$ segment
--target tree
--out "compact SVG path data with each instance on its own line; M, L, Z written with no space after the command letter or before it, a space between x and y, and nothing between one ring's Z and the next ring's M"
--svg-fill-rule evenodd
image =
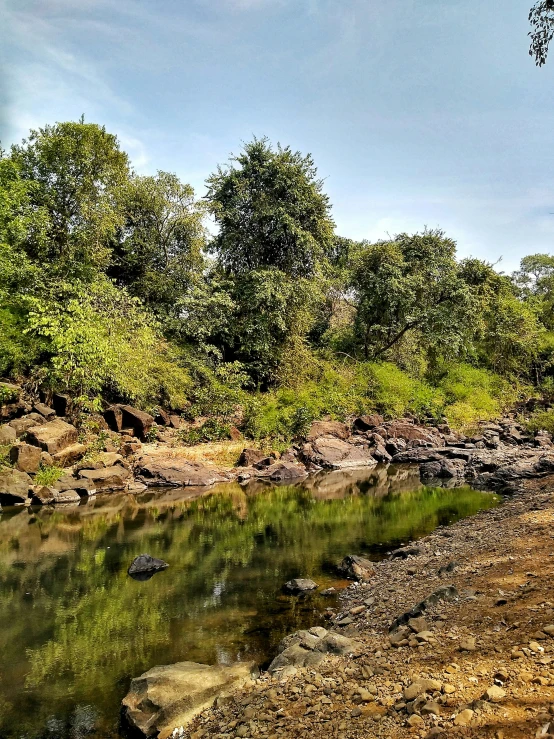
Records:
M179 299L190 287L203 265L202 251L206 243L206 231L203 221L206 209L205 205L195 200L193 187L182 183L175 174L159 171L156 176L133 177L125 187L122 194L125 214L125 225L119 231L115 241L109 274L120 284L127 286L132 294L138 297L158 314L175 315L175 307Z
M244 274L252 270L275 268L292 277L310 277L316 273L318 262L324 259L333 246L333 224L328 196L323 193L323 181L317 178L317 172L312 157L279 145L275 151L265 137L248 143L239 155L231 158L229 166L219 168L208 180L208 199L212 212L220 230L213 243L212 247L224 269L233 274Z
M401 234L390 240L367 245L356 258L352 274L351 285L356 305L356 313L354 329L357 342L362 345L365 358L380 358L397 344L409 333L417 332L420 346L427 350L430 346L455 354L462 348L465 338L469 312L472 306L470 290L460 275L455 257L456 244L439 230L427 230L422 233L413 235Z
M536 65L540 67L545 64L547 57L550 43L554 35L554 0L538 0L529 11L529 20L533 29L529 33L531 40L529 54L535 59Z
M57 123L31 132L28 139L12 147L11 156L19 168L22 179L35 183L29 194L34 209L47 213L49 218L48 237L44 243L30 239L25 246L29 256L46 264L53 260L63 272L102 268L108 263L110 254L109 245L118 227L123 226L123 214L118 193L129 177L129 165L127 155L120 150L117 138L98 125L85 123L83 119L78 122Z

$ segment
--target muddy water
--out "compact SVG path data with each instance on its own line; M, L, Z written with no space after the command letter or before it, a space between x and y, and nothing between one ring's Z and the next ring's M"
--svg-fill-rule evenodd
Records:
M128 688L130 678L155 665L187 660L214 664L249 659L266 662L285 633L322 622L322 610L334 602L317 594L302 600L282 595L280 586L293 576L311 577L323 587L343 585L334 574L334 564L348 553L365 553L378 559L391 547L431 532L435 528L497 504L497 497L467 488L439 489L421 486L417 469L394 467L323 474L293 486L228 484L209 490L160 490L137 496L121 495L102 496L78 507L33 510L5 508L0 517L0 737L99 739L118 736L120 702ZM163 559L171 566L144 583L131 579L125 571L134 557L144 552Z

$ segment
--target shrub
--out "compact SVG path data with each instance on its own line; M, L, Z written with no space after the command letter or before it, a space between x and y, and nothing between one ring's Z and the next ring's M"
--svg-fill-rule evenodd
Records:
M63 469L55 466L45 466L41 465L35 476L34 483L41 486L51 486L60 479L63 474Z
M525 424L527 429L531 432L546 431L554 435L554 409L550 409L543 411L538 411L532 414L531 418Z

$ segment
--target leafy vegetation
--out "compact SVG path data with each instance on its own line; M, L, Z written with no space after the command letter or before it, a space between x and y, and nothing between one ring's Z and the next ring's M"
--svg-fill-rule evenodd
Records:
M493 417L519 397L554 389L554 257L530 254L511 278L476 258L457 260L455 242L439 229L399 234L377 243L351 241L336 234L329 200L311 157L257 138L207 179L207 196L201 199L173 173L138 176L116 138L98 125L81 120L42 127L0 158L0 375L11 378L28 377L36 386L72 392L82 409L100 408L102 400L125 400L150 408L165 407L191 420L201 419L183 440L189 443L227 438L231 425L238 425L245 435L284 443L307 429L312 420L324 416L341 419L373 409L391 417L410 413L422 420L448 419L454 426L471 426L481 418ZM205 225L210 214L219 229L212 238Z

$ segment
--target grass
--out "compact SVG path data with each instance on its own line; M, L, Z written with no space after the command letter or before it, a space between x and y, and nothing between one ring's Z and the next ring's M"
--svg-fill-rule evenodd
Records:
M34 483L38 485L49 487L56 483L61 477L63 473L63 469L55 466L42 466L42 464L35 476Z

